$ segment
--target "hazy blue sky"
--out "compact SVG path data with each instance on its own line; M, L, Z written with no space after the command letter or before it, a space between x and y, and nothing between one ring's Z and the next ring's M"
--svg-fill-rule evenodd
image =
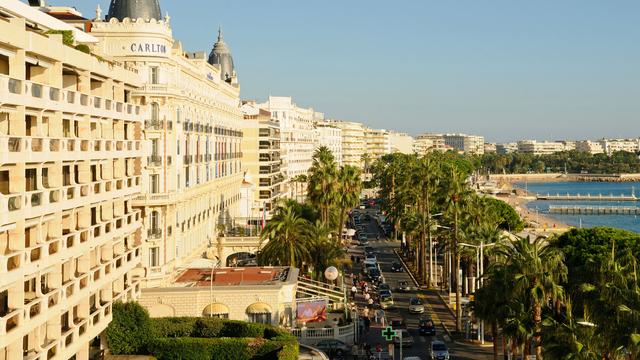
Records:
M522 138L553 139L640 136L640 0L538 0L534 1L486 0L433 1L429 0L331 0L319 1L297 0L226 0L161 0L162 11L170 13L175 37L190 51L210 50L215 40L218 25L222 25L236 62L243 98L264 99L269 95L292 95L299 106L311 106L333 118L361 121L372 127L411 132L462 132L482 134L492 141L504 141ZM109 0L51 0L50 3L76 6L88 17L92 17L97 3L107 12Z

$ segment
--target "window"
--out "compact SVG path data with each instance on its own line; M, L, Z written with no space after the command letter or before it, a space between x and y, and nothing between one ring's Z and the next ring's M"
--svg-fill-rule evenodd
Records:
M26 187L26 191L33 191L37 190L37 170L35 169L26 169L25 172Z
M150 67L150 83L153 84L159 84L159 67L155 66L151 66L153 67Z
M160 262L159 261L159 248L157 247L153 247L155 248L150 248L150 253L149 263L151 267L158 267Z
M160 109L158 104L156 103L152 103L151 106L151 120L154 121L158 121L160 116L159 111L160 113Z
M3 317L8 314L9 310L8 297L8 290L5 290L0 292L0 317Z
M249 319L249 322L257 323L262 324L271 324L271 313L261 313L259 314L250 314L248 315Z
M157 229L159 226L159 213L156 211L152 211L150 217L150 227L153 229Z
M152 139L152 156L157 156L159 152L158 147L158 139Z
M157 174L152 174L154 175L150 175L150 191L152 194L156 194L160 192L159 183L159 175Z

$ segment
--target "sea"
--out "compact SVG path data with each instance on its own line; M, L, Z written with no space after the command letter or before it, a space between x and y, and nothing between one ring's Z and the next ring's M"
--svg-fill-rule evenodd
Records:
M528 203L528 207L532 210L537 210L542 214L572 226L586 228L598 226L605 226L627 230L640 233L640 216L634 215L562 215L549 213L549 205L576 205L599 206L640 206L640 202L581 201L541 201L537 200ZM640 182L562 182L524 183L515 184L520 188L525 189L531 194L548 195L568 195L584 195L588 194L595 195L633 195L640 197Z

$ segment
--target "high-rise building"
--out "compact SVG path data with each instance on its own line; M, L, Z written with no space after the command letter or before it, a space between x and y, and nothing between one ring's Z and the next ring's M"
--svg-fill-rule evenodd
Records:
M296 187L291 184L291 181L301 175L307 175L312 163L312 158L316 145L314 126L314 121L317 114L312 108L300 108L293 101L291 97L276 97L270 96L266 102L258 105L261 108L271 113L273 118L280 122L281 144L281 156L283 160L283 168L285 176L285 191L287 196L293 197Z
M367 154L371 163L376 160L387 154L391 154L391 144L390 139L389 132L383 129L374 129L366 128L365 131L366 153Z
M183 50L181 43L173 38L169 17L162 17L157 0L112 0L106 22L98 17L92 24L90 33L100 40L96 48L123 63L137 66L139 79L145 84L128 95L133 101L146 106L141 116L145 119L143 131L146 155L141 165L143 194L135 199L134 206L142 211L144 224L142 265L146 287L162 286L169 282L175 269L200 254L217 239L220 227L231 227L238 210L243 173L241 164L242 154L241 150L243 115L240 109L239 90L233 59L220 31L209 57L204 52L190 53Z
M142 141L143 113L130 96L142 85L137 73L114 62L101 53L102 59L75 49L72 45L80 44L92 47L97 39L17 0L3 0L0 4L0 146L0 359L89 359L89 343L105 329L112 317L112 302L139 297L140 285L134 269L141 261L141 210L133 206L134 198L141 193L141 170L145 146ZM59 31L73 31L74 40L65 44Z
M270 218L270 213L281 196L282 186L284 179L281 169L282 162L280 144L281 139L279 122L271 117L271 113L258 107L255 102L247 101L241 108L244 114L242 147L243 155L244 185L250 187L252 193L247 193L240 202L241 217L252 219L260 218L264 213L266 218Z
M414 143L414 152L419 155L424 155L431 151L446 151L452 148L445 145L444 137L440 134L434 134L424 133L426 134L421 134L416 137Z
M343 162L342 137L342 130L331 123L326 121L316 121L315 125L316 139L317 141L316 148L323 147L327 147L331 151L334 156L338 166L342 166Z
M552 142L546 141L542 142L538 142L534 140L522 140L517 143L518 148L518 152L523 153L527 153L535 155L547 155L555 153L565 151L565 145L560 142Z
M332 120L331 123L342 130L342 154L343 164L357 167L361 169L363 168L364 164L362 160L367 148L365 137L365 128L362 123Z
M400 133L393 131L389 131L389 138L391 150L391 153L397 153L410 154L414 153L414 138L406 133Z

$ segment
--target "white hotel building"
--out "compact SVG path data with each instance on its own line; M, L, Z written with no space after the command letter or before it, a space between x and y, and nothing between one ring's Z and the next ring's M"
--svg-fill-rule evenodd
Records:
M76 44L92 45L97 39L71 27L18 0L3 0L0 4L0 359L88 359L89 343L105 329L112 317L111 310L113 301L137 298L141 287L132 270L141 262L142 231L142 209L132 206L143 187L142 174L144 146L141 140L144 114L130 96L142 86L139 74L128 65L124 67L108 59L101 59L64 44L62 35L46 34L51 30L73 30Z
M92 24L91 33L100 40L98 47L101 53L109 54L121 62L137 67L142 87L131 94L132 100L145 107L143 134L145 141L145 156L139 167L142 174L142 193L132 204L143 212L143 234L142 275L146 288L167 285L175 269L200 254L216 240L218 224L230 227L238 211L242 178L241 151L243 115L240 109L239 89L230 52L220 33L213 50L208 58L205 53L187 53L173 37L169 17L162 18L158 1L125 1L113 0L105 21L97 19Z

